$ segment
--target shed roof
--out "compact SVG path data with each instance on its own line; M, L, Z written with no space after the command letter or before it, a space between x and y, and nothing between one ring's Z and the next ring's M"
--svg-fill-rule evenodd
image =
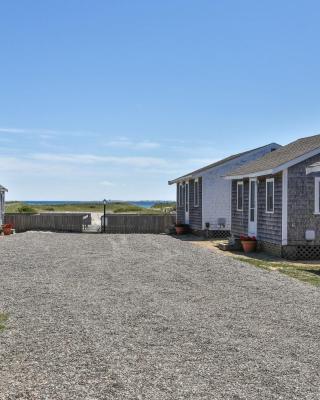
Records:
M265 155L259 159L243 166L227 174L226 178L233 179L251 176L258 176L276 173L290 166L302 161L319 153L320 153L320 134L308 137L302 138L295 141L272 152Z
M270 144L253 149L243 152L232 155L203 167L199 169L193 171L168 182L169 184L170 185L185 179L191 178L195 175L207 170L218 167L226 163L242 156L250 153L270 146L270 147L274 146L276 148L275 149L280 147L281 146L276 143L270 143Z

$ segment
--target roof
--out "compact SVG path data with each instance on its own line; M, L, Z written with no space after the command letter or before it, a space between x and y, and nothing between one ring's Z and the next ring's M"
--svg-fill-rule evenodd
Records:
M242 156L261 149L266 148L264 147L274 146L278 149L279 145L275 143L270 143L270 144L253 149L243 152L232 155L208 165L201 168L193 171L187 174L174 179L168 182L169 184L170 185L185 179L189 179L198 174L204 171L214 168L218 167L226 163Z
M0 191L6 191L6 192L9 190L7 189L1 185L0 186Z
M316 135L299 139L270 153L267 154L255 161L249 163L227 174L226 179L234 179L246 177L262 176L263 175L274 174L313 156L320 153L320 135Z

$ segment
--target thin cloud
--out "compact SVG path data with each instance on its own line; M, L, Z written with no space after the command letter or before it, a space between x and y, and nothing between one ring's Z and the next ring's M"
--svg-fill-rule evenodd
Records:
M166 167L167 163L166 159L155 157L132 157L110 156L102 156L90 154L61 154L41 153L30 155L33 160L38 160L50 162L82 163L86 164L107 163L118 165L124 165L134 167Z
M116 185L112 182L104 180L105 181L100 182L100 185L110 187L114 186Z
M107 147L121 148L142 149L153 149L161 147L160 143L146 140L142 141L136 141L130 140L126 138L121 138L117 140L113 140L105 143L103 144Z
M33 134L46 135L50 135L59 133L60 132L52 130L46 129L36 129L16 128L12 128L0 127L0 133L20 134Z

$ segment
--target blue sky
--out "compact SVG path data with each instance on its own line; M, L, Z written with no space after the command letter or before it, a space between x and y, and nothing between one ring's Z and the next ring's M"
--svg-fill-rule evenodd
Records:
M174 199L174 188L167 186L168 180L230 154L272 142L287 143L299 137L320 133L320 55L319 51L320 27L319 23L320 3L316 1L247 1L129 0L125 1L91 0L19 1L11 0L0 3L0 183L9 188L8 199L86 200L107 198L114 199Z

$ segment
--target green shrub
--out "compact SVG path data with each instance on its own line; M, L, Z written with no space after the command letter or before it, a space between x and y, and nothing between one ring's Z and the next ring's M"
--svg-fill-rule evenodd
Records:
M113 210L114 213L134 212L142 212L144 209L141 207L133 205L122 205L115 207Z
M18 208L18 212L21 213L37 213L36 209L26 204L24 205L23 205Z

